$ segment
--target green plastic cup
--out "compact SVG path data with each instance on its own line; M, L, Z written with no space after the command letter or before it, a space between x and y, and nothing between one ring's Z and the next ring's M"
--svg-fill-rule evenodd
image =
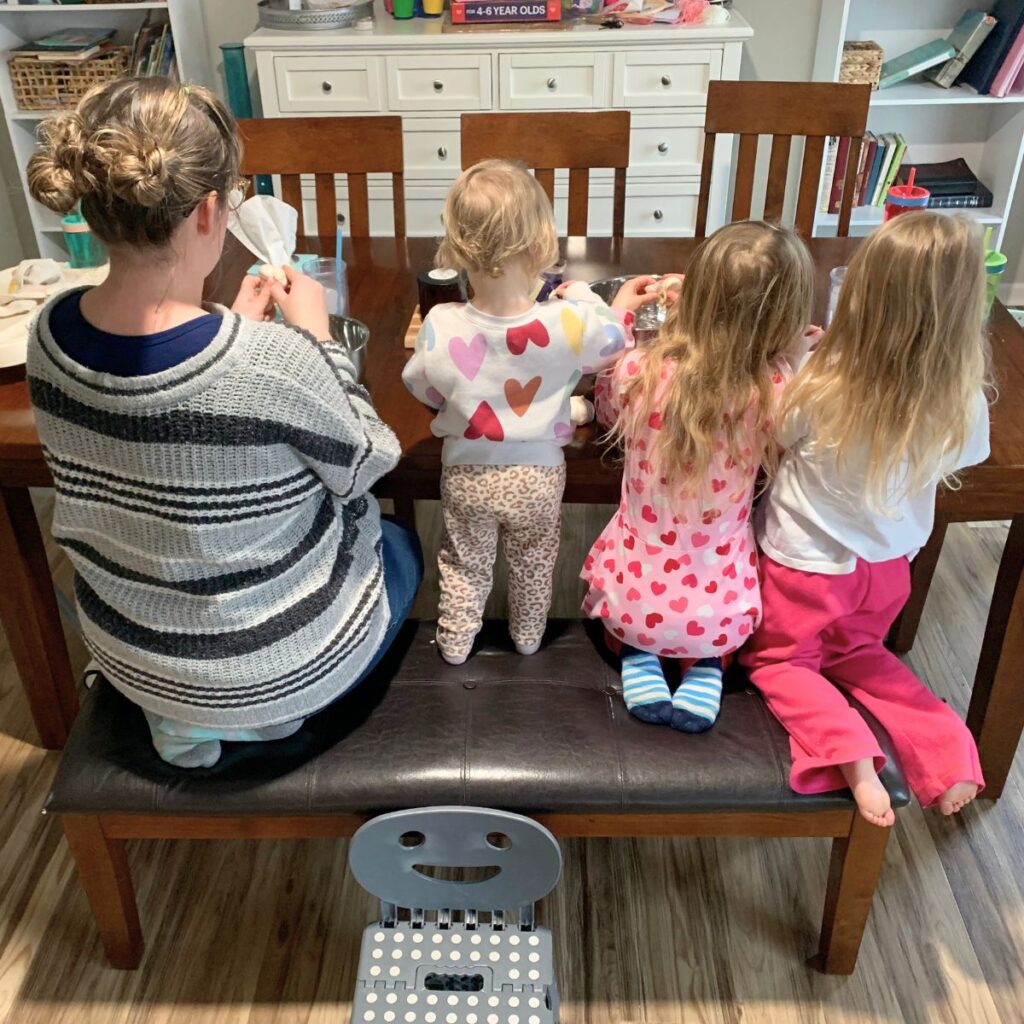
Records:
M997 251L989 250L986 254L985 264L986 274L986 317L989 315L1008 262L1007 256Z

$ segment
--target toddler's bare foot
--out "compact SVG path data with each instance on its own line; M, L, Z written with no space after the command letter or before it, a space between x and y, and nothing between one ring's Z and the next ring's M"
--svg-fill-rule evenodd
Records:
M895 816L888 793L877 776L872 759L860 759L860 760L840 765L840 769L851 790L861 815L871 824L881 827L890 827L894 824Z
M979 788L976 784L964 781L956 783L939 796L937 804L942 814L948 816L958 812L975 798Z

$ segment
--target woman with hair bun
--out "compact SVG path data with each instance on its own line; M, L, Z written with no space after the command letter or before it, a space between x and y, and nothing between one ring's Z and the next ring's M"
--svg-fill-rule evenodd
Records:
M36 422L57 490L53 535L76 569L76 594L86 642L102 673L145 713L157 752L164 760L182 767L210 767L221 757L221 742L283 738L366 676L391 643L411 605L423 570L416 535L381 516L369 488L399 460L398 439L378 417L342 348L331 343L322 288L309 278L288 269L288 286L247 278L231 310L202 304L203 282L218 264L226 232L229 194L239 185L240 147L231 115L210 91L157 78L132 78L92 90L74 111L43 121L27 174L32 196L62 214L77 206L110 253L109 277L97 287L62 293L45 305L34 322L29 343L28 375ZM282 309L285 325L269 322L274 303Z

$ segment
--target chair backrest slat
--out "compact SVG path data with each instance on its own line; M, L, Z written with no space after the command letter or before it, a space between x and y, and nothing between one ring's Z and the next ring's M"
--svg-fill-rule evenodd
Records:
M785 201L792 140L794 136L805 138L795 220L796 231L808 237L813 228L825 139L831 136L851 139L838 226L840 236L848 233L862 139L865 133L871 91L869 86L823 83L713 81L709 86L705 122L705 140L696 228L697 238L706 235L715 141L718 134L740 135L733 196L732 219L744 219L751 215L758 136L773 135L764 206L765 219L781 219Z
M333 238L337 231L335 174L345 174L349 183L347 233L354 237L368 237L370 230L367 173L391 173L396 236L403 237L405 233L404 186L404 159L401 118L397 116L352 117L246 119L239 121L239 132L244 144L242 173L250 177L259 174L281 175L283 199L299 211L300 235L306 231L299 175L313 175L316 185L317 232L322 236Z
M550 199L554 202L554 169L567 169L569 173L568 228L569 235L587 235L589 204L589 171L596 168L615 169L615 196L613 200L612 236L621 239L624 233L625 209L625 176L629 163L630 114L627 110L579 113L532 113L464 114L461 120L462 168L466 169L486 158L500 158L521 161L531 168Z

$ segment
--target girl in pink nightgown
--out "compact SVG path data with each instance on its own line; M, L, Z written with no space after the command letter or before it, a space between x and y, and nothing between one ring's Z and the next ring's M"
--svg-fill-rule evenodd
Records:
M813 269L805 246L792 232L761 222L742 222L722 228L696 249L683 288L658 339L649 348L633 350L597 382L597 414L625 450L620 506L588 554L581 575L587 586L583 612L599 620L622 647L623 696L630 712L645 722L667 723L684 732L701 732L713 726L721 702L721 657L739 648L761 619L756 549L749 515L759 468L773 469L778 456L771 438L772 418L783 389L813 332L807 330L813 294ZM662 670L661 657L693 661L673 698Z

